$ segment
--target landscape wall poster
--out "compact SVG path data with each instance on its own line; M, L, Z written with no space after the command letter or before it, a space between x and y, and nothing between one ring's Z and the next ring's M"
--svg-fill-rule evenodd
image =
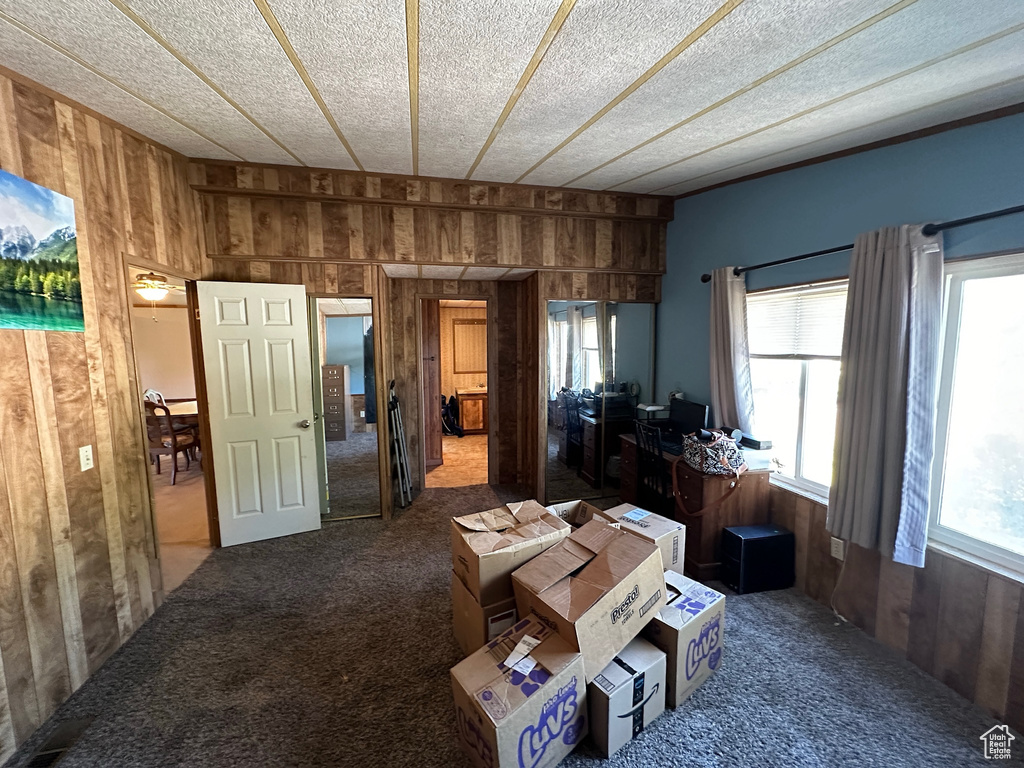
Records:
M0 170L0 329L46 330L84 332L84 322L73 199Z

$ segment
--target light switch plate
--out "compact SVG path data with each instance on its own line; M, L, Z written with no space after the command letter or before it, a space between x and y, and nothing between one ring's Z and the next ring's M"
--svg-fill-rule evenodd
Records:
M365 411L361 410L359 413L360 418L364 418L365 416Z
M83 472L93 468L94 465L92 445L88 445L80 448L80 465Z
M845 542L839 538L831 537L830 540L830 553L833 558L842 561L845 559Z

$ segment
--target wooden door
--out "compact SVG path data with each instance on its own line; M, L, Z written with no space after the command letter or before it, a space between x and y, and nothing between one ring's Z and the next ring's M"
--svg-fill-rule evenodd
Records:
M421 299L421 349L423 376L423 409L424 435L423 439L425 466L429 468L443 464L442 431L440 405L441 386L439 301L435 299Z
M201 281L197 284L212 445L203 447L213 455L222 546L226 546L320 529L320 514L313 419L312 370L304 286Z

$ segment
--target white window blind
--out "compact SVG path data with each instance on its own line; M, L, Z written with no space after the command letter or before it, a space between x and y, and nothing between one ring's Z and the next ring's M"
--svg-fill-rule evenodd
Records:
M747 309L749 354L757 356L839 357L841 352L847 293L847 281L751 293L747 297Z

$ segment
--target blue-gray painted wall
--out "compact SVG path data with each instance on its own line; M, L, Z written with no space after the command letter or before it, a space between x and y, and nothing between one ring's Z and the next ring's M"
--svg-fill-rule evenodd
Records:
M364 394L364 373L363 316L327 316L326 321L326 365L350 365L350 394Z
M700 282L700 275L720 266L744 266L854 242L857 234L884 226L950 220L1024 203L1024 113L740 183L678 200L667 234L667 271L662 284L662 301L657 310L656 394L664 402L670 390L684 390L689 398L710 404L709 359L709 285ZM1018 214L945 232L947 259L1024 248L1024 215ZM848 252L747 274L749 290L845 276L848 268Z

